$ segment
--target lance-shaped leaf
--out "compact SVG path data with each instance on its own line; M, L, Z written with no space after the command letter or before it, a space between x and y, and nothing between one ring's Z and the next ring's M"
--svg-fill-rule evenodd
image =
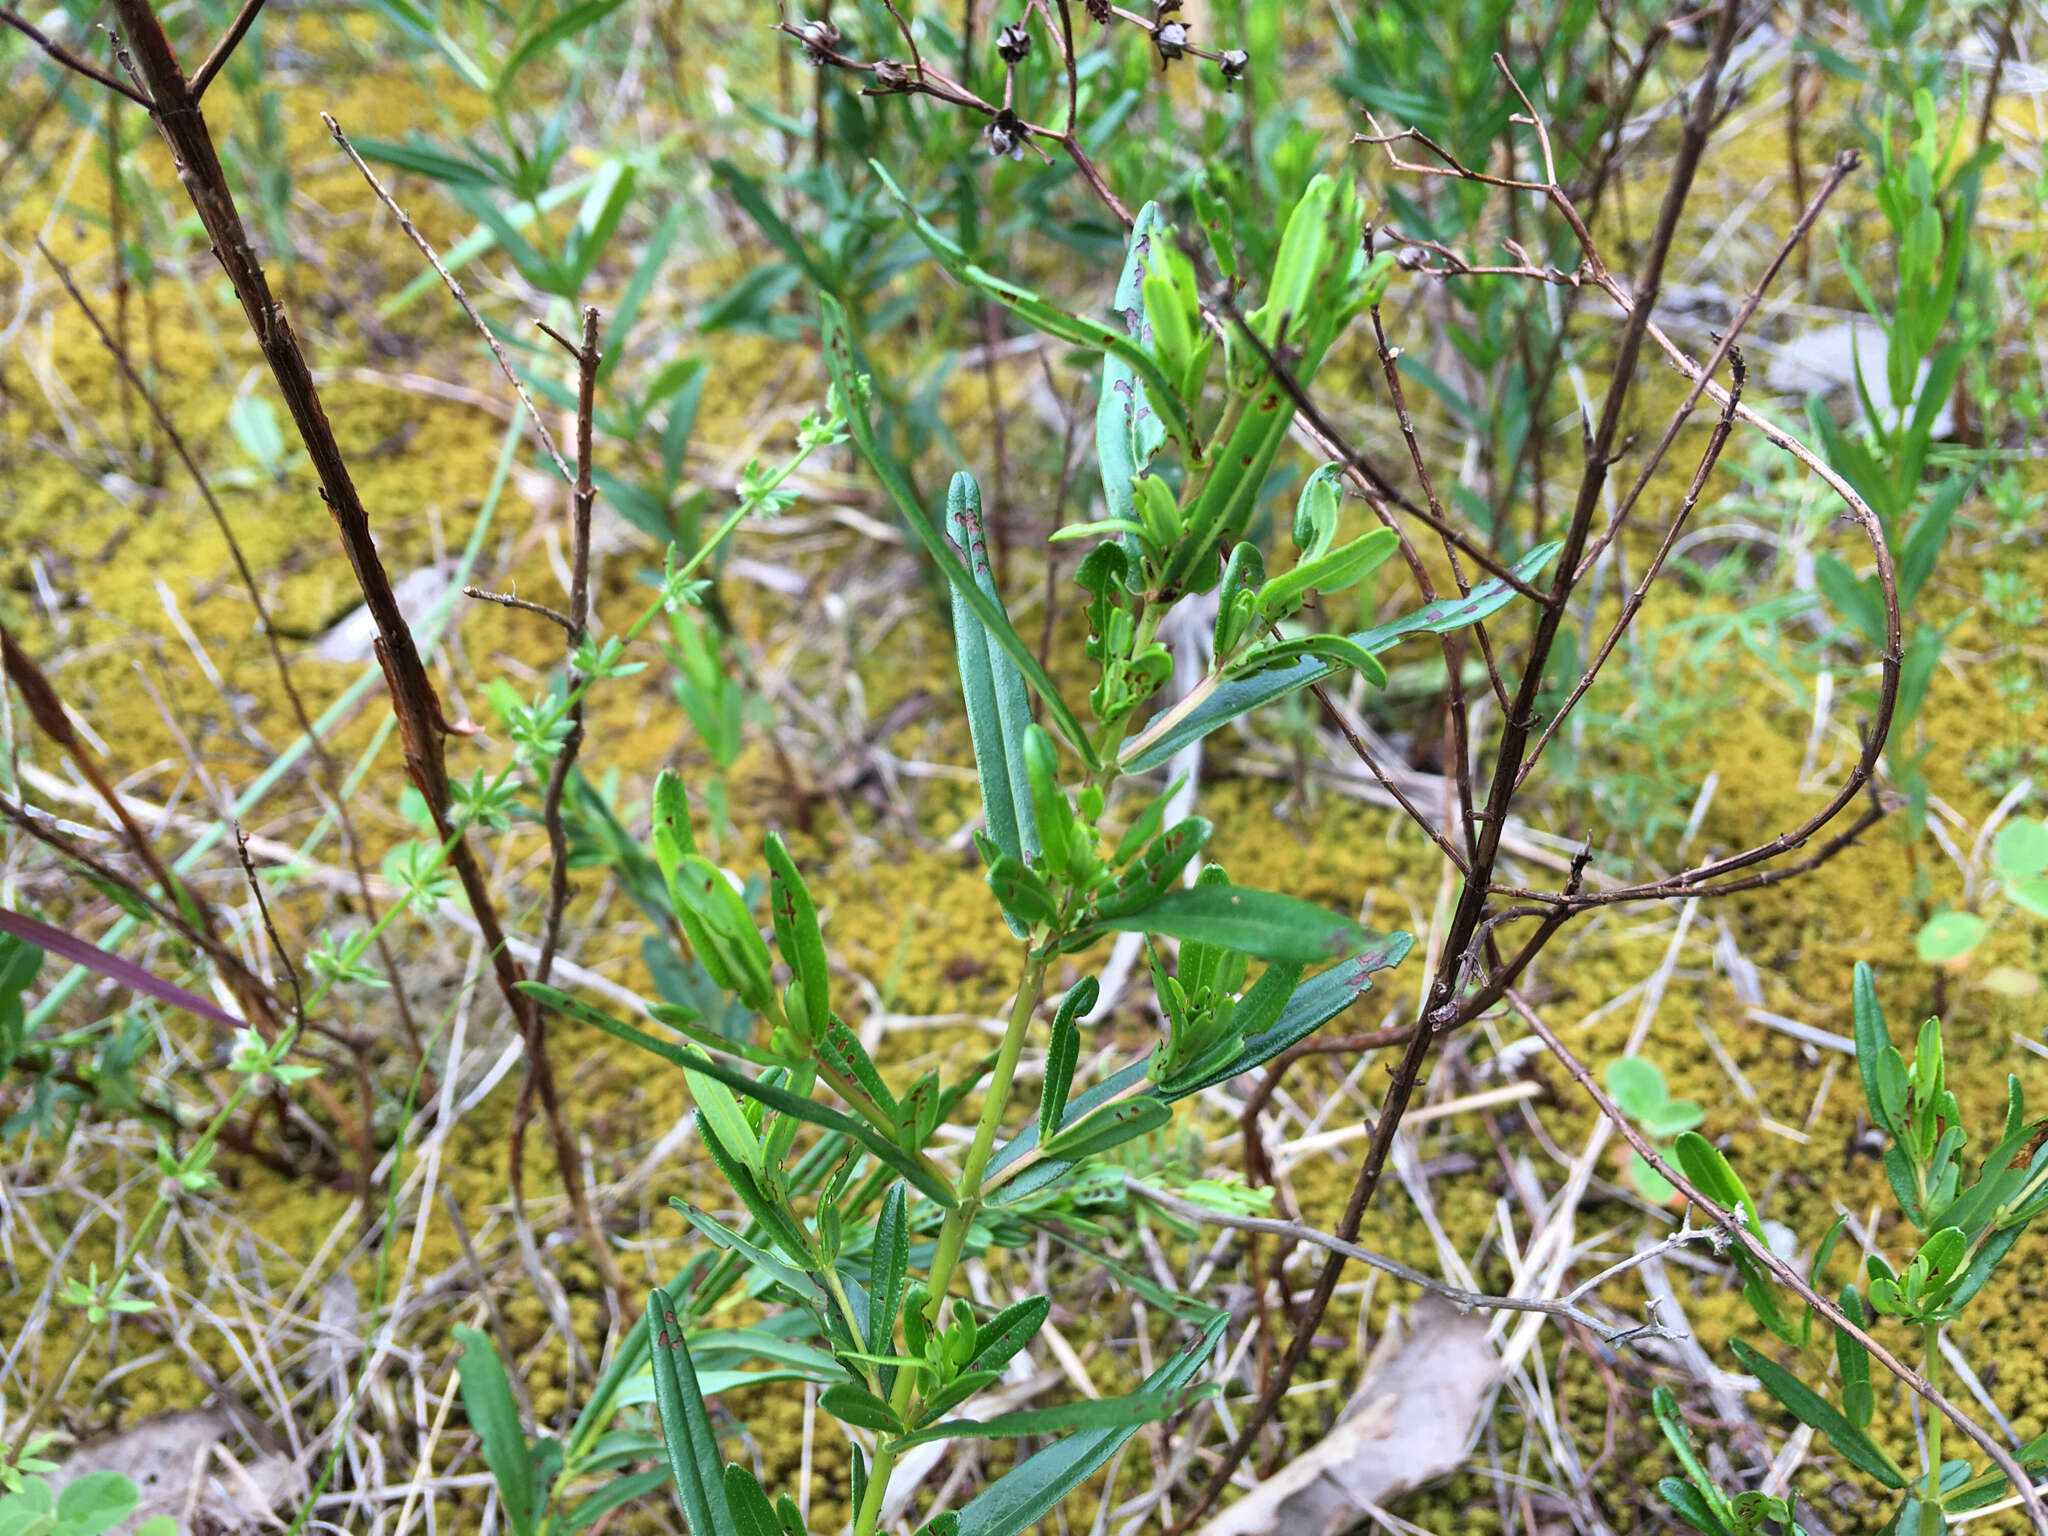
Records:
M1158 1099L1146 1095L1102 1106L1061 1131L1044 1145L1047 1157L1075 1161L1105 1151L1164 1127L1171 1119L1171 1110Z
M1076 1431L1027 1459L988 1486L960 1511L959 1536L1015 1536L1033 1525L1109 1459L1137 1430L1139 1424ZM1228 1318L1219 1314L1197 1329L1191 1341L1143 1382L1142 1396L1173 1392L1187 1385L1220 1337Z
M648 1313L654 1319L651 1354L657 1409L677 1490L691 1536L728 1536L734 1527L725 1492L723 1464L675 1304L665 1291L657 1287L650 1294Z
M1044 702L1049 719L1088 768L1100 767L1089 736L999 606L990 601L961 562L954 558L917 497L901 467L876 436L867 412L866 383L856 361L842 306L828 295L821 297L821 317L825 354L840 408L856 447L875 473L910 532L986 628L988 635L1009 656L1028 685Z
M818 1405L836 1418L846 1423L882 1433L897 1434L904 1426L889 1404L865 1389L850 1383L841 1383L825 1390L819 1396Z
M1391 529L1382 526L1331 552L1299 563L1293 569L1266 582L1259 592L1259 608L1267 618L1291 613L1310 589L1327 595L1349 589L1382 564L1398 548L1399 536Z
M818 1058L841 1076L857 1085L885 1115L894 1118L899 1113L896 1100L858 1036L837 1014L831 1016L827 1028L814 1044Z
M1880 1076L1884 1054L1892 1045L1882 1007L1877 996L1874 974L1866 962L1857 962L1852 979L1853 1018L1857 1061L1868 1107L1875 1123L1895 1140L1901 1136L1888 1097L1882 1088Z
M907 1270L909 1234L905 1186L900 1182L892 1185L885 1197L878 1219L872 1254L868 1348L878 1354L887 1354L892 1346L897 1313L903 1297Z
M1024 757L1026 728L1031 724L1029 700L1021 673L966 598L963 584L953 588L953 626L957 658L989 836L1010 858L1035 858L1041 849ZM956 472L948 490L944 529L981 593L1000 613L1003 607L988 558L979 487L971 475Z
M532 1536L535 1510L534 1466L507 1375L492 1341L474 1329L458 1326L453 1333L462 1350L457 1366L464 1409L481 1442L484 1458L498 1489L507 1523L518 1536Z
M830 1305L830 1299L810 1273L784 1258L761 1247L707 1214L694 1208L676 1196L670 1201L694 1228L719 1248L735 1254L766 1276L796 1294L813 1307L822 1311Z
M1122 355L1105 351L1101 389L1096 412L1096 439L1098 462L1109 519L1136 525L1137 514L1132 491L1133 481L1142 474L1165 441L1165 429L1147 397L1143 381ZM1142 295L1152 239L1166 237L1167 225L1154 203L1146 203L1137 216L1111 307L1135 346L1149 354L1152 338ZM1121 540L1130 559L1138 557L1137 539L1127 533Z
M1099 984L1094 977L1084 977L1063 998L1057 1010L1049 1042L1038 1124L1041 1138L1049 1140L1060 1127L1079 1053L1079 1016L1093 1008L1099 995Z
M802 239L775 208L767 192L754 180L729 161L720 159L710 162L710 170L754 223L763 236L804 273L811 283L822 292L833 292L837 286L834 275L820 266Z
M963 1419L947 1420L916 1431L898 1441L899 1447L948 1438L1007 1439L1039 1434L1135 1427L1169 1418L1220 1392L1220 1384L1206 1383L1193 1387L1106 1399L1081 1401L1056 1407L1001 1414L986 1420Z
M1273 702L1332 675L1338 666L1327 659L1305 658L1286 667L1197 690L1184 703L1123 744L1118 756L1126 771L1140 772L1161 766L1183 747L1251 710ZM1349 637L1367 652L1377 654L1410 634L1447 632L1487 619L1515 596L1514 588L1497 577L1477 584L1464 598L1442 600ZM1517 579L1526 583L1550 561L1562 545L1551 541L1532 550L1510 568Z
M1049 1316L1050 1298L1035 1294L1012 1305L977 1330L976 1351L968 1366L974 1370L999 1371L1037 1335Z
M814 1037L828 1027L830 990L829 965L816 909L807 887L779 835L771 831L766 842L766 856L771 871L770 908L778 949L800 984L805 1017L800 1022L806 1033Z
M1730 1346L1743 1367L1758 1378L1765 1388L1800 1420L1826 1436L1837 1452L1852 1464L1891 1490L1905 1487L1905 1480L1884 1452L1836 1408L1790 1372L1739 1339Z
M1235 425L1228 439L1214 449L1212 471L1183 515L1185 531L1169 555L1156 583L1161 592L1206 591L1217 583L1216 552L1237 542L1249 524L1267 476L1292 423L1296 408L1294 398L1269 374L1239 388L1242 398L1236 405ZM1320 346L1299 365L1299 375L1305 382L1320 361Z
M881 162L871 160L870 164L902 210L920 240L957 280L1008 308L1035 331L1074 346L1104 353L1126 363L1143 382L1155 408L1166 415L1166 434L1186 445L1192 443L1185 408L1151 351L1131 340L1119 327L1088 317L1076 316L1049 304L1036 294L973 263L960 248L920 214Z
M175 984L160 979L135 963L32 917L0 907L0 930L28 944L113 980L132 991L146 995L203 1018L238 1030L246 1023L216 1005Z
M738 1093L795 1118L848 1136L946 1210L958 1203L948 1181L927 1160L906 1154L867 1123L778 1086L748 1077L745 1073L702 1054L651 1036L553 988L535 982L521 982L519 987L552 1008L672 1063L723 1083Z
M736 1536L784 1536L773 1506L752 1471L735 1463L728 1463L725 1468L723 1484Z
M1301 898L1232 885L1199 884L1195 887L1171 891L1134 911L1099 917L1094 928L1160 934L1272 961L1304 963L1343 956L1384 940L1353 920Z

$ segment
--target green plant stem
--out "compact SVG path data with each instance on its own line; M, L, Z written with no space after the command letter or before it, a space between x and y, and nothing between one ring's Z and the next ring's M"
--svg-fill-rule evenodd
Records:
M1927 1415L1927 1488L1924 1504L1938 1512L1933 1528L1938 1531L1945 1525L1939 1515L1943 1505L1942 1475L1943 1467L1942 1442L1944 1417L1938 1412ZM1924 1324L1923 1373L1930 1384L1938 1389L1942 1361L1939 1349L1940 1324L1936 1321ZM1928 1527L1923 1517L1920 1528L1924 1532Z
M967 1234L980 1207L982 1183L1006 1107L1027 1033L1042 991L1047 959L1043 954L1032 953L1020 984L958 1188L959 1203L946 1217L937 1240L928 1281L930 1320L936 1325ZM894 1443L885 1440L878 1442L863 1501L855 1517L852 1536L873 1536L879 1521L883 1500L895 1458ZM900 1419L908 1411L917 1373L906 1367L898 1372L890 1404Z

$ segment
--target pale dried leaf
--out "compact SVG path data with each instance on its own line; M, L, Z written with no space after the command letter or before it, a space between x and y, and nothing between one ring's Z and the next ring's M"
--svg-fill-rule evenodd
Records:
M1204 1526L1200 1536L1333 1536L1360 1522L1369 1510L1455 1471L1462 1464L1483 1422L1498 1379L1498 1360L1487 1340L1487 1319L1427 1297L1411 1311L1409 1333L1391 1359L1376 1365L1324 1439Z

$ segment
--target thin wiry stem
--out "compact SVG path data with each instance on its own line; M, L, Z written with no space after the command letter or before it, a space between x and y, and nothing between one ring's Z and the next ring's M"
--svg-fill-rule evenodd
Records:
M338 146L345 152L378 198L396 218L402 230L433 267L486 344L507 382L511 385L526 410L542 446L566 482L576 478L558 448L548 426L493 332L478 313L461 285L403 209L357 151L333 116L322 112L322 119Z
M0 22L20 32L54 61L66 68L124 96L146 109L154 111L154 104L144 92L90 62L50 37L12 9L0 6Z
M1444 1299L1462 1311L1480 1310L1537 1313L1584 1326L1610 1347L1635 1340L1675 1338L1674 1330L1654 1320L1639 1324L1615 1325L1588 1312L1576 1304L1608 1281L1652 1259L1696 1242L1721 1242L1718 1232L1684 1226L1671 1236L1608 1267L1559 1298L1504 1296L1471 1291L1449 1284L1411 1266L1299 1222L1231 1213L1188 1201L1127 1176L1125 1189L1176 1215L1206 1225L1278 1237L1318 1247L1387 1274Z

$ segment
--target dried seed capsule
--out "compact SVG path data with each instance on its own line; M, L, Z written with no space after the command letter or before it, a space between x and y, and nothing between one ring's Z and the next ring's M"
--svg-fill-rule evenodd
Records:
M1019 64L1031 52L1032 40L1029 31L1020 24L1008 24L1001 29L997 38L997 53L1004 63L1011 65Z
M822 66L829 62L829 55L841 38L840 30L828 20L805 20L796 23L792 30L798 39L809 62L815 66Z
M993 155L1018 160L1023 159L1023 146L1027 131L1021 119L1011 109L1003 108L991 119L984 133Z

